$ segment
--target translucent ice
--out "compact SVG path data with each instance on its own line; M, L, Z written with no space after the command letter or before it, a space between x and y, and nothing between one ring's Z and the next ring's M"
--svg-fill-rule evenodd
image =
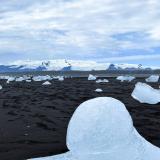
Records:
M150 77L146 78L146 82L158 82L159 78L159 75L151 75Z
M98 88L94 91L97 92L103 92L103 90L99 88Z
M99 79L95 82L98 83L108 83L110 81L106 79Z
M122 81L120 82L126 81L130 82L136 78L132 76L119 76L115 79Z
M131 117L125 107L120 101L110 97L100 97L93 99L89 100L81 104L77 109L73 115L69 123L67 133L67 146L70 151L65 154L49 157L37 159L38 160L160 160L160 149L154 146L148 142L142 137L141 137L133 126L133 123Z
M39 81L52 80L51 76L47 75L45 76L35 76L32 78L34 82L35 81Z
M58 79L60 81L64 81L64 77L63 76L59 76Z
M88 80L96 80L96 76L90 74L88 77Z
M135 87L132 93L132 97L142 103L155 104L160 102L160 89L155 89L150 86L149 85L144 83L138 82L135 86Z
M50 85L52 84L48 81L47 81L42 84L43 85Z
M23 77L19 77L14 80L17 82L21 82L25 80L25 78Z

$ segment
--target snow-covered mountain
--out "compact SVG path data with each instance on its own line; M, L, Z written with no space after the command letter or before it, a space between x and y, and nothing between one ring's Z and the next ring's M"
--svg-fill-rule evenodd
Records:
M127 69L131 70L140 69L160 69L160 67L153 67L143 66L139 64L118 64L104 63L100 63L93 61L89 61L71 60L60 59L56 60L38 61L28 61L30 60L24 61L17 61L7 65L0 65L0 72L14 72L33 71L64 71L77 70L81 71L100 70L115 70L120 69L118 70Z

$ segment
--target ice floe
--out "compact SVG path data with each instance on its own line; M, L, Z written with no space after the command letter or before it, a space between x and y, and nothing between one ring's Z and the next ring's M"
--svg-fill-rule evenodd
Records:
M98 83L108 83L110 81L106 79L99 79L95 82Z
M89 80L96 80L97 77L91 74L89 74L88 79Z
M143 138L136 130L133 125L132 119L127 110L122 102L113 98L109 97L100 97L93 99L89 100L81 104L74 113L69 123L67 131L67 145L69 152L59 155L43 158L39 158L35 160L159 160L160 156L160 149L150 143Z
M97 92L103 92L103 90L99 88L98 88L94 91Z
M52 84L48 81L47 81L42 84L43 85L50 85Z
M126 81L130 82L136 78L132 76L118 76L116 79L121 81L122 82Z
M158 82L159 78L159 75L152 75L144 80L146 80L146 82L155 82L153 83Z
M132 97L142 103L155 104L159 103L160 101L160 89L155 89L150 86L149 85L144 83L138 82L135 86L135 87L131 95L132 95Z

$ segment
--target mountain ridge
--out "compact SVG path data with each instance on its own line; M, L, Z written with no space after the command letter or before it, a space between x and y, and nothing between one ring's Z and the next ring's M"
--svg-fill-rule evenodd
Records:
M93 61L72 60L61 59L59 59L57 60L36 61L17 61L7 65L1 64L0 67L0 72L17 72L36 71L70 71L75 70L82 71L101 70L151 70L160 69L160 67L147 66L143 66L140 64L130 64L124 63L120 64L106 63L100 63Z

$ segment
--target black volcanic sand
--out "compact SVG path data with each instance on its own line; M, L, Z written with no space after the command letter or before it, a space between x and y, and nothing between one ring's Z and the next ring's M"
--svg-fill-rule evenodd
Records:
M30 83L24 82L13 82L7 85L4 81L0 81L0 84L4 87L0 92L0 160L22 160L33 157L48 156L62 153L67 151L66 143L66 134L68 123L77 106L81 103L89 99L100 96L110 96L121 100L126 106L131 115L134 122L134 126L136 127L140 134L153 144L160 147L160 103L156 105L142 104L132 98L131 93L137 81L144 81L144 78L135 80L130 83L121 83L113 78L109 78L110 83L98 84L93 81L88 81L87 78L75 78L71 79L66 79L62 82L53 79L51 86L41 86L42 82L34 82ZM105 92L99 93L93 91L97 88L102 88ZM154 83L156 84L150 83L154 88L158 88L160 84Z

